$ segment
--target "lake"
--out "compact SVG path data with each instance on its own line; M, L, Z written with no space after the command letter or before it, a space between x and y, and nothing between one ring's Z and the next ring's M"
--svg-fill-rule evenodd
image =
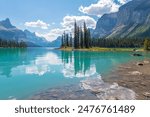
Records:
M87 78L96 78L97 74L103 78L113 70L120 64L135 60L142 60L150 55L145 53L143 57L135 57L131 56L132 52L83 52L79 51L69 52L62 51L49 48L37 48L15 49L9 49L1 48L0 51L0 100L7 99L27 99L31 96L35 94L36 92L50 88L54 89L58 87L63 87L63 86L79 84L83 80Z

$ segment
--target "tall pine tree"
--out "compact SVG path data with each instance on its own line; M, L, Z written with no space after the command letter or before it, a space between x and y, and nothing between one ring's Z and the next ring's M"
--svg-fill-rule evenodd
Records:
M77 40L78 42L78 37L77 30L78 30L76 21L75 20L74 27L74 48L77 49L78 47L78 43Z
M70 36L70 40L69 45L71 47L73 47L73 43L72 34L70 34L69 38Z
M81 44L81 48L84 48L84 44L85 46L84 41L84 36L83 31L81 26L80 29L80 36Z
M77 49L81 48L80 47L80 28L81 27L77 26Z
M86 23L84 21L84 38L85 48L89 48L89 41L88 34L88 30L86 26Z
M66 46L69 47L69 34L66 34Z
M61 42L61 47L64 47L64 35L62 35Z

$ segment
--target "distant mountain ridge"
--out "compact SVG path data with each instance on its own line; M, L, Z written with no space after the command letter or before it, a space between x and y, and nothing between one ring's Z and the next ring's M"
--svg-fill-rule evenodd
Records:
M22 41L26 42L27 46L32 47L36 46L39 47L45 47L49 46L50 42L45 39L46 38L36 36L36 34L34 33L29 32L31 31L25 30L23 31L12 25L8 17L7 19L6 19L2 21L0 21L0 38L5 40L9 40Z
M18 29L9 22L11 21L7 18L6 20L0 21L0 38L10 40L19 40L17 41L22 40L24 41L26 37L26 36L23 31Z
M25 35L26 33L26 37L27 41L35 44L39 46L46 47L50 46L50 42L45 39L44 37L39 37L35 35L37 34L33 33L29 32L31 31L25 30L24 31Z
M61 45L61 41L62 37L60 36L58 37L57 38L57 39L51 42L50 43L50 47L60 47Z
M13 26L12 25L10 22L9 18L4 19L6 20L0 21L0 26L5 27L3 28L10 29L15 28L17 27Z
M97 23L96 28L94 31L93 36L97 38L103 38L101 37L110 38L139 38L150 37L150 0L133 0L120 7L118 12L109 14L106 14L99 19Z

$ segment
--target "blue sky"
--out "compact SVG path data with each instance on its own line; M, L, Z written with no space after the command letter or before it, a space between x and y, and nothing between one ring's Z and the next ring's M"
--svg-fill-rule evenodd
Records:
M36 32L37 36L42 36L51 41L53 40L64 31L70 31L71 33L72 29L73 22L75 18L80 25L85 20L89 28L95 28L96 22L100 16L101 17L104 13L107 13L116 12L120 6L131 0L0 0L0 20L3 20L9 17L12 23L12 24L23 30L26 29L30 30L32 32Z

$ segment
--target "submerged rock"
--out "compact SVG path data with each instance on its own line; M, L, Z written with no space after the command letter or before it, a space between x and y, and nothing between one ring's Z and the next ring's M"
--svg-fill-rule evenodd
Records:
M129 89L119 86L118 85L117 83L111 84L103 82L103 80L99 79L88 79L83 81L82 82L82 87L87 90L89 90L99 98L97 99L104 100L134 100L136 95L135 92Z
M81 88L79 85L70 85L68 86L67 86L56 88L47 89L47 90L39 92L38 93L34 95L30 98L28 99L35 100L98 100L98 98L93 94L89 91Z
M37 100L99 100L97 99L104 100L131 100L135 99L135 93L131 90L120 86L116 83L110 84L111 83L106 83L102 80L100 76L96 76L93 78L87 78L86 80L80 81L82 82L78 85L73 85L56 88L46 89L48 90L42 91L41 91L36 94L30 98L28 99Z
M135 53L131 55L135 56L142 56L144 55L137 53Z
M145 64L141 63L137 63L138 66L143 66Z

